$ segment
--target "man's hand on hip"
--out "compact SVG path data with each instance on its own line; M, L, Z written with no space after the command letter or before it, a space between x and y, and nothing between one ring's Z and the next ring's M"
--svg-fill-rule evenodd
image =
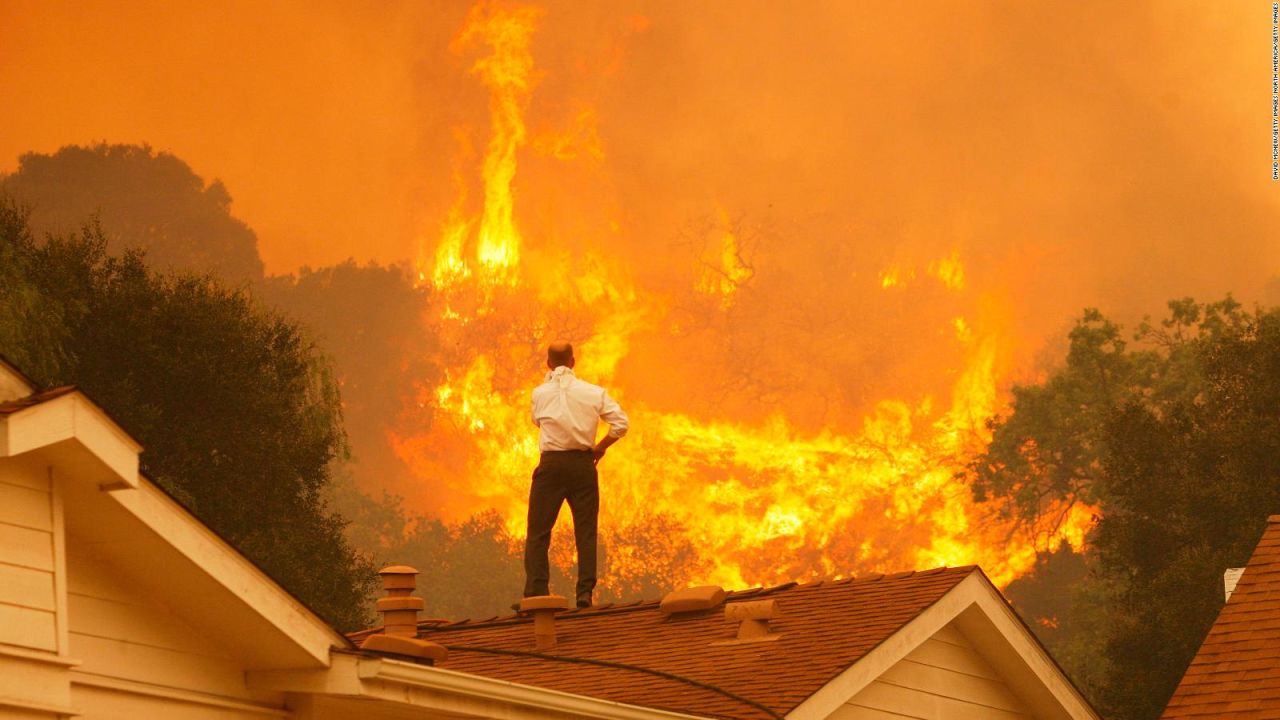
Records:
M612 435L607 435L600 439L593 448L593 456L594 463L598 465L609 447L615 443L619 438Z

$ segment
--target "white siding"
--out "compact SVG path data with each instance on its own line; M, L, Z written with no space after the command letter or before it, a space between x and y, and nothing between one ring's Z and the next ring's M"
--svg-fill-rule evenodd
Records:
M47 469L28 461L6 459L0 462L0 644L53 652L58 651L58 633L56 620L54 508Z
M50 501L50 492L47 479L42 483L43 487L30 487L28 483L32 478L25 473L7 473L5 478L0 482L0 521L17 526L52 532L52 517Z
M72 536L68 552L68 600L72 654L83 661L72 676L72 697L76 705L86 708L88 718L141 717L196 718L262 717L272 709L258 708L245 683L245 667L216 641L193 630L162 604L144 594ZM182 590L176 588L173 597L181 598Z
M53 574L54 559L52 533L46 531L34 530L0 522L0 562L16 566L35 569Z
M61 507L54 494L48 465L31 457L0 458L0 718L57 718L69 708L69 684L66 672L67 662L59 653L67 648L58 618L65 618L65 595L60 592L58 573L61 563Z
M895 720L906 718L918 720L1025 720L1031 718L1023 704L963 635L951 625L940 631L888 670L830 716L830 720Z

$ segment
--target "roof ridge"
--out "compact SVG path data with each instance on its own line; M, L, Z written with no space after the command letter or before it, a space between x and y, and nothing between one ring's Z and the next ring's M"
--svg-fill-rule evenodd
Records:
M869 573L861 576L853 575L846 577L825 577L806 582L790 581L771 586L761 586L727 591L725 602L757 596L765 596L795 589L808 589L823 586L850 585L939 575L949 571L960 571L971 572L980 566L970 564L959 566L939 566L923 570L914 570L895 573ZM532 618L516 613L474 619L470 618L443 621L438 618L424 618L418 622L419 631L437 632L529 623ZM662 599L640 599L638 600L606 603L585 608L572 608L556 613L557 619L570 620L580 618L629 613L658 608ZM347 637L360 637L381 630L380 626L349 633Z
M806 582L792 581L769 587L757 587L731 591L727 593L730 597L743 594L765 594L797 588L801 589L829 585L859 583L903 579L911 577L936 575L949 571L961 571L970 572L979 567L976 563L957 566L939 566L922 570L911 570L892 573L882 573L874 572L861 575L851 575L843 577L837 575L820 577Z

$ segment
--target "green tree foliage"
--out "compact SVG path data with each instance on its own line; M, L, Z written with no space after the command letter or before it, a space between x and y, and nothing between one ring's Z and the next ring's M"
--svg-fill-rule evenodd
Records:
M0 351L31 373L44 374L54 371L64 360L63 346L66 334L59 309L43 301L33 280L32 257L24 250L34 245L24 214L0 199L0 269Z
M111 257L104 234L93 225L76 234L34 242L18 209L0 205L0 255L15 260L3 272L17 274L18 283L0 285L0 306L23 308L40 323L0 316L6 352L44 385L77 384L105 408L144 446L142 469L280 582L341 628L357 628L368 620L362 603L374 578L372 566L353 551L343 536L343 520L324 505L323 494L334 463L346 453L338 392L321 355L296 325L259 307L242 291L230 291L208 276L159 274L150 270L136 250Z
M420 579L423 594L436 617L455 619L470 617L482 618L511 613L509 605L520 597L523 578L522 543L506 531L502 518L496 511L488 511L455 524L447 524L435 519L420 517L404 540L401 552L423 573Z
M1280 511L1280 310L1245 313L1234 307L1229 313L1203 316L1200 335L1186 340L1200 370L1199 392L1159 407L1131 401L1112 415L1106 427L1109 451L1105 464L1107 498L1096 539L1100 561L1110 574L1126 581L1117 594L1119 612L1107 638L1106 653L1119 670L1107 683L1111 706L1132 717L1154 716L1170 695L1222 605L1222 573L1225 568L1243 566L1262 534L1267 516Z
M1039 553L1033 570L1009 584L1004 590L1005 595L1052 653L1054 658L1089 697L1096 700L1111 671L1109 662L1101 649L1109 623L1107 597L1108 587L1097 567L1096 553L1076 553L1064 542L1056 550Z
M262 278L264 268L258 254L256 236L248 226L230 215L230 195L219 180L206 184L185 162L166 152L155 153L149 146L103 144L90 147L68 146L51 155L29 153L20 157L18 171L0 178L0 191L31 208L29 224L38 235L48 232L59 234L78 231L87 217L98 216L110 255L119 255L127 249L146 250L149 263L160 270L177 269L211 274L237 284Z
M1280 309L1245 310L1230 298L1218 303L1198 304L1188 299L1171 302L1169 316L1158 324L1142 323L1131 345L1122 340L1121 328L1091 309L1073 331L1066 365L1040 385L1016 388L1012 413L993 422L994 438L989 450L970 467L978 497L1011 497L1018 517L1027 523L1054 522L1051 509L1079 500L1099 506L1100 516L1084 558L1061 552L1043 555L1035 572L1009 587L1009 594L1057 656L1109 718L1157 718L1222 605L1222 570L1245 563L1269 514L1280 511L1280 329Z

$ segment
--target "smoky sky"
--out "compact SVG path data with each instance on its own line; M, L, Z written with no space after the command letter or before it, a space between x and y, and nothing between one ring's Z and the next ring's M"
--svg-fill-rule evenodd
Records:
M1038 339L1061 328L1082 306L1098 305L1131 315L1159 311L1165 299L1187 295L1255 299L1280 268L1280 188L1270 182L1269 3L1114 3L576 2L545 3L532 47L538 74L527 113L529 132L515 184L518 217L528 245L601 251L630 267L637 283L661 293L689 283L693 269L671 252L721 210L760 230L755 259L775 287L816 288L844 313L814 319L848 324L873 315L876 339L903 335L914 352L932 342L912 304L933 302L925 296L885 297L876 282L889 265L922 267L955 251L966 265L971 305L982 295L1002 304L1015 331ZM399 262L430 246L461 190L472 209L479 201L477 170L487 136L487 92L469 70L481 49L449 47L471 2L305 3L4 2L0 2L0 106L4 107L0 170L13 170L19 153L93 141L145 142L186 159L201 176L223 179L234 199L233 211L255 229L270 273L355 259Z

